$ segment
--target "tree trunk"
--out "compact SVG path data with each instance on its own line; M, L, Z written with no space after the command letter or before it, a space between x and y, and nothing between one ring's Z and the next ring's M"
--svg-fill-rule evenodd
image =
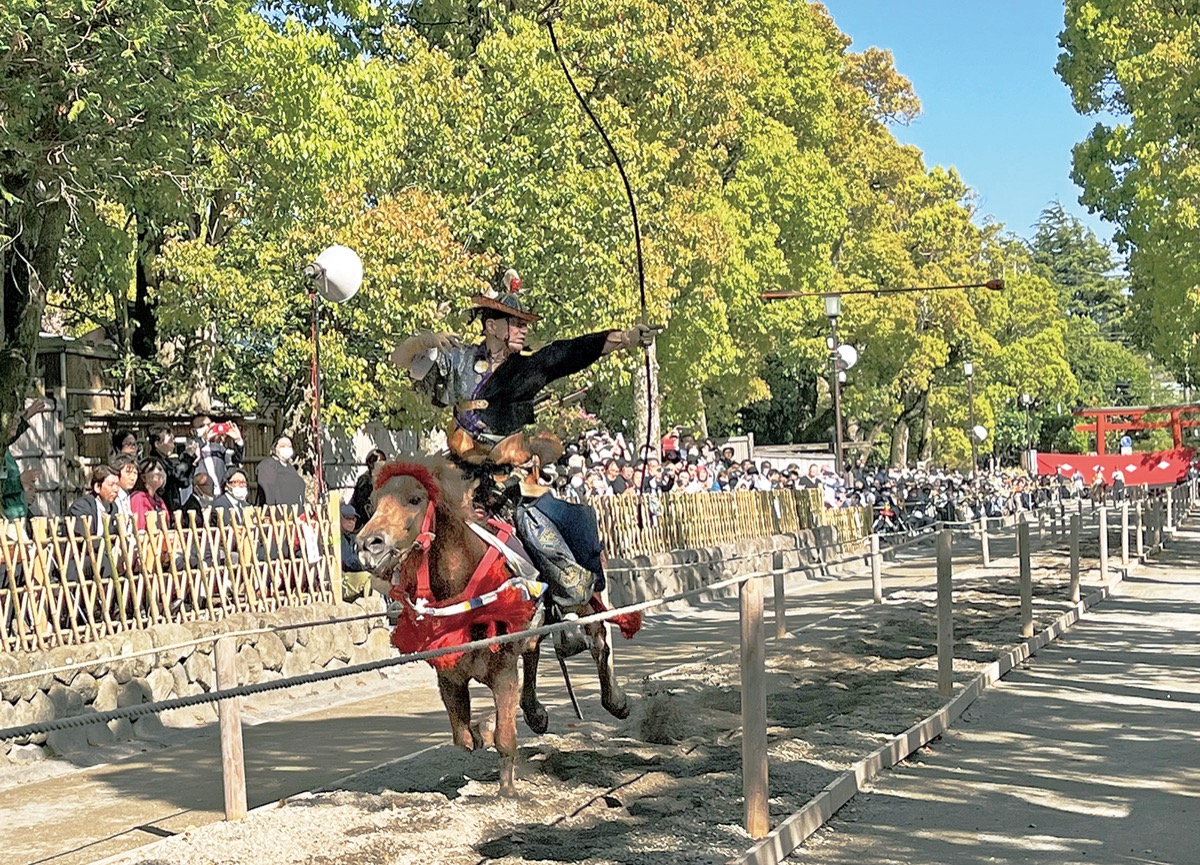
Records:
M660 421L661 397L658 384L659 367L656 356L656 346L652 344L640 357L634 376L635 389L634 402L635 458L640 459L642 455L642 449L649 443L655 457L658 457L661 446ZM649 383L647 380L646 367L647 359L650 367Z
M135 260L135 295L130 312L132 331L130 335L130 349L133 356L142 361L156 362L159 352L155 302L151 294L157 286L154 263L159 251L160 243L148 220L139 216L137 222L137 240ZM153 383L144 377L135 381L135 398L137 406L141 407L158 399L160 376L154 376Z
M57 282L60 247L67 223L68 209L63 201L54 201L4 210L0 233L14 238L9 245L0 249L0 280L3 300L0 309L3 327L0 337L0 429L0 457L5 450L23 412L25 398L34 374L40 327L49 289ZM16 193L28 201L37 201L31 189Z
M891 444L890 461L893 468L907 468L913 426L922 422L922 406L926 405L927 393L921 393L914 397L906 396L902 401L903 408L901 414L894 424ZM924 430L923 423L920 429Z
M908 424L903 415L894 423L891 439L890 456L890 463L892 468L905 468L907 464L907 457L910 431Z

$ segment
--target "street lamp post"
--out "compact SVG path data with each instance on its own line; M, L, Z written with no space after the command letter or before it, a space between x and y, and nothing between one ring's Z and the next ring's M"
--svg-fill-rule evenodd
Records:
M844 461L840 397L840 383L841 373L839 362L837 322L841 309L841 297L837 293L824 296L825 312L830 321L831 333L829 345L830 349L831 387L834 411L835 437L835 471L839 478L843 476Z
M320 324L320 302L341 303L351 299L361 285L363 274L362 262L356 252L344 246L334 244L322 251L315 260L302 269L302 274L312 281L309 296L311 307L311 328L312 350L311 386L313 402L311 424L314 452L314 484L317 503L322 505L326 500L327 489L324 472L323 446L320 416L321 409Z
M1032 449L1031 407L1033 400L1031 396L1027 393L1023 393L1020 398L1021 404L1024 408L1026 419L1026 452L1033 450Z
M972 458L972 466L971 471L972 477L978 470L978 458L976 432L976 421L974 409L973 390L973 363L967 360L963 366L967 384L969 412L969 422L970 426L969 435Z

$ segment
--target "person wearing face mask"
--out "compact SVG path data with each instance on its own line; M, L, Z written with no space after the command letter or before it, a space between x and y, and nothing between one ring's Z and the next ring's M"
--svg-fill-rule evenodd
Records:
M224 492L215 498L212 503L211 524L218 524L223 516L225 525L240 523L243 518L243 512L247 506L247 502L249 495L249 487L246 472L239 468L232 471L227 477Z
M582 468L573 467L568 470L568 477L566 486L563 491L561 497L566 501L579 504L583 504L586 500L587 495L585 487L585 479Z
M300 506L304 504L306 489L305 481L292 464L294 452L291 440L287 435L276 438L271 454L260 462L257 471L257 492L254 504L261 506Z

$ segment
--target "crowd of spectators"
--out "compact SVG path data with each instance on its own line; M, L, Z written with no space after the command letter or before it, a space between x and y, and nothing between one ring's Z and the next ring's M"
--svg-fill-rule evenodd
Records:
M566 444L563 458L543 468L541 480L560 498L581 503L598 497L656 493L712 493L743 490L817 489L826 508L871 507L874 530L884 532L908 532L926 529L938 522L973 522L983 515L999 517L1040 508L1047 504L1079 499L1120 502L1126 495L1124 476L1119 472L1107 479L1100 475L1087 480L1079 471L1068 477L1031 477L1021 469L1007 468L970 474L948 469L899 469L871 466L861 459L839 476L828 459L790 460L775 466L770 460L737 459L733 448L684 434L677 428L661 440L659 452L644 459L623 435L596 430Z

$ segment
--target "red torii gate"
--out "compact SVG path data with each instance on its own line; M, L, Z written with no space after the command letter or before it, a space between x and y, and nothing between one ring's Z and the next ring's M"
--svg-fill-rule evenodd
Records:
M1156 429L1171 429L1175 450L1182 448L1183 429L1200 427L1200 403L1190 405L1121 407L1074 409L1072 413L1078 417L1087 418L1089 422L1077 424L1074 431L1089 433L1096 437L1096 455L1104 455L1106 451L1105 437L1107 432L1142 431ZM1147 415L1166 416L1160 420L1144 420Z

